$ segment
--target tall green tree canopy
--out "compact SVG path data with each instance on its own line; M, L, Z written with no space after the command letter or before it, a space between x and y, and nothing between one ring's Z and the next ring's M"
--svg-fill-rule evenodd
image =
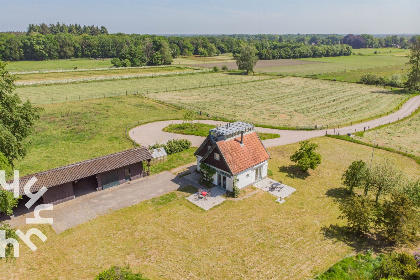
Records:
M256 64L258 60L257 54L256 56L257 51L254 46L248 45L244 45L246 46L243 46L238 54L235 54L236 63L238 67L239 70L245 70L248 76L249 72L254 72L253 68Z
M420 68L419 70L420 64L420 36L418 36L416 40L412 44L410 53L409 58L410 71L408 77L407 84L410 89L419 90L420 90Z
M39 118L38 109L32 106L29 101L23 103L17 95L12 91L15 89L14 82L16 78L5 69L6 64L0 61L0 151L7 159L10 164L19 157L23 157L26 153L25 144L24 140L30 133L35 120Z

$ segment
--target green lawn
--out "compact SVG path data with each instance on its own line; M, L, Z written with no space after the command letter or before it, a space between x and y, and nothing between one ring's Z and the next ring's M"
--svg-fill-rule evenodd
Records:
M56 60L34 61L25 61L9 62L6 68L8 71L13 72L38 71L45 70L72 70L76 67L80 69L108 68L113 66L111 63L111 59L81 59L64 59Z
M200 123L193 123L192 125L186 124L172 124L164 128L163 131L168 132L181 134L188 135L194 135L198 136L207 137L209 133L209 130L214 128L217 126ZM279 138L280 136L279 134L258 132L258 134L261 140Z
M293 65L284 65L273 67L255 69L258 72L263 72L287 75L316 75L335 72L357 70L369 68L373 68L393 66L402 66L409 61L406 55L408 54L408 50L398 50L398 52L385 53L377 54L379 55L367 54L374 51L371 49L359 51L366 54L362 55L356 55L337 57L309 58L305 58L300 60L318 62L320 63ZM353 50L358 54L359 50Z
M132 142L126 139L125 133L126 125L130 129L134 124L169 119L182 118L182 112L140 97L132 96L125 96L93 100L46 105L42 106L43 110L40 121L35 125L34 132L29 138L30 143L27 156L23 160L15 161L15 168L21 171L21 175L37 172L123 150L134 147Z
M155 174L159 173L163 171L168 171L176 168L196 161L196 157L194 156L194 152L198 149L195 147L193 147L189 149L178 153L172 154L167 156L167 161L154 165L153 164L150 168L151 174Z
M203 87L213 87L214 85L240 83L250 81L269 78L270 77L236 75L217 73L201 73L197 74L191 74L168 76L163 76L117 80L86 82L54 85L20 86L14 91L19 95L22 100L29 100L35 104L45 104L70 101L73 100L81 100L104 97L105 96L117 96L136 93L143 94L171 90L187 89ZM217 87L219 91L221 87Z
M337 233L324 235L324 229L332 225L343 225L343 221L338 219L339 213L337 200L342 196L341 174L353 160L370 160L371 148L330 138L320 138L311 140L318 144L323 163L314 171L304 174L294 168L288 157L300 146L296 144L267 149L271 156L269 166L273 178L297 189L283 204L276 203L274 197L259 190L252 196L239 201L229 200L208 211L202 211L184 198L196 190L189 188L181 189L158 198L116 211L75 227L57 235L47 226L39 226L48 238L45 243L33 238L38 250L32 253L25 244L21 246L20 257L13 263L0 262L0 278L15 279L50 279L52 275L58 279L92 279L100 272L113 265L130 265L134 272L141 272L150 279L277 279L281 274L281 279L309 279L322 272L341 259L358 250L362 251L372 248L379 252L386 249L372 244L343 238ZM408 158L384 151L378 150L375 154L375 160L390 159L399 167L414 176L420 174L420 167ZM413 244L410 249L418 248L419 244Z

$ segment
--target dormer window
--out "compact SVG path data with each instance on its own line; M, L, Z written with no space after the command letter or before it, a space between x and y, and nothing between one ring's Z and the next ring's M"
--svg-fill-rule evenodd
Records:
M219 153L214 153L214 159L218 161L220 160L220 156Z

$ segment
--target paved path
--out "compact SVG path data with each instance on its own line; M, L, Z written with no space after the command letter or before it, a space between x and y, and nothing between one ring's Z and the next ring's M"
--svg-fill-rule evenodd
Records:
M393 122L408 116L420 106L420 96L416 96L407 101L397 112L388 115L377 119L334 130L334 129L310 131L282 130L257 127L255 128L257 132L272 133L278 134L282 137L274 139L263 140L264 145L267 147L279 146L298 142L312 138L322 136L326 134L335 134L339 133L341 135L358 131L362 131ZM193 146L197 147L203 142L204 138L199 136L175 134L162 131L163 128L171 124L178 124L182 123L182 120L169 120L145 124L134 128L129 131L129 136L136 142L142 145L151 145L157 142L159 143L174 139L187 139L191 141ZM209 120L201 120L197 122L214 125L224 125L224 122Z
M137 204L141 202L164 194L178 189L183 186L190 184L190 182L182 178L177 177L169 172L163 172L158 174L143 178L101 191L91 193L87 195L62 203L55 205L53 211L45 211L41 212L41 217L50 217L54 219L53 228L57 234L65 230L103 215L115 210ZM14 217L8 222L14 227L24 225L27 217L33 217L33 213L29 213L24 215Z

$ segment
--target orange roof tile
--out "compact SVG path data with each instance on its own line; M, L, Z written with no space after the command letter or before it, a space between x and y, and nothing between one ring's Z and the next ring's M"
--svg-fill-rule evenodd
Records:
M264 146L255 131L250 133L244 134L243 139L243 144L240 143L241 137L231 139L224 141L216 142L222 154L231 170L233 174L236 174L269 159L270 157Z

